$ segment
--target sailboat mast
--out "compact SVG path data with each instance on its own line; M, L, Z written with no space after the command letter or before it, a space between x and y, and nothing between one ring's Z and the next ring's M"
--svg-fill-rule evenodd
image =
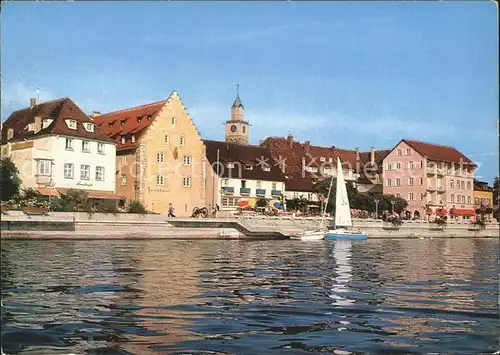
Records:
M331 180L327 196L325 205L323 211L320 224L320 230L323 226L324 218L325 218L326 210L327 208L330 195L333 184L333 177L331 177Z

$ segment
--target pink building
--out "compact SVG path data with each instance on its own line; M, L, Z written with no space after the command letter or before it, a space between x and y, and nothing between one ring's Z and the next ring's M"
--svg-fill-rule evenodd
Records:
M473 197L475 165L472 161L453 147L421 142L407 139L402 139L390 152L383 161L384 194L392 194L403 198L408 201L408 213L413 217L422 217L424 213L436 213L453 217L461 216L467 218L474 215L474 201Z

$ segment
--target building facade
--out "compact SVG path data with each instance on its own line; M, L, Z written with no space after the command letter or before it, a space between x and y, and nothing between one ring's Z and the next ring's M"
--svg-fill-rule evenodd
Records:
M402 139L391 151L383 161L384 194L391 194L403 198L408 201L408 209L412 217L422 217L424 213L432 214L439 210L441 214L445 214L455 217L463 217L468 218L475 215L473 196L473 184L476 165L468 158L453 147L421 142L407 139Z
M485 182L474 179L474 189L473 193L474 203L474 208L479 209L483 211L490 211L486 214L490 220L491 216L492 218L494 205L494 200L493 187L489 186L487 182Z
M206 198L209 205L214 206L218 204L222 210L234 211L240 208L255 207L258 200L265 199L270 207L280 207L285 192L285 178L280 168L274 165L267 149L257 146L232 143L217 141L205 140L207 163L207 183Z
M175 209L175 215L183 217L191 216L193 208L205 206L205 156L204 145L200 135L183 104L177 92L174 91L166 100L95 116L94 120L109 137L113 139L117 146L116 165L116 191L125 197L121 203L127 205L134 201L140 202L150 211L158 213L168 213L170 203Z
M9 156L19 169L19 174L22 181L21 188L34 188L44 195L54 196L69 189L78 189L87 191L90 198L119 198L115 194L115 169L116 150L114 142L100 130L100 129L69 97L38 104L32 99L29 107L12 113L2 127L2 156Z

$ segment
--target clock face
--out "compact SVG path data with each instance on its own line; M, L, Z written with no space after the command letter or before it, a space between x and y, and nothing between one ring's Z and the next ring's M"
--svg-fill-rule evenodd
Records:
M242 131L243 129L243 133L246 133L246 126L243 126Z
M232 125L230 128L231 132L233 132L233 133L237 131L237 126L236 125Z

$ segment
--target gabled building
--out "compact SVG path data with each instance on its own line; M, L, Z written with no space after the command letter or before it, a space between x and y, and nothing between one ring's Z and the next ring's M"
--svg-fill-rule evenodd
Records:
M115 162L116 154L114 141L107 136L70 98L65 98L39 103L32 97L29 107L13 112L2 126L2 156L9 156L16 165L19 170L22 181L22 188L34 188L44 195L51 196L56 196L68 189L79 189L86 190L91 198L98 199L115 199Z
M285 137L270 137L261 142L260 146L268 148L273 158L283 162L285 167L284 172L287 179L287 193L290 198L305 197L312 201L318 201L319 197L315 191L314 184L329 176L337 176L337 156L341 160L345 180L350 181L362 192L381 192L381 180L382 166L381 162L388 152L383 150L367 152L356 150L341 149L335 146L326 147L311 145L310 140L303 143L296 142L293 136L289 135Z
M493 211L494 205L494 192L492 187L486 182L481 181L474 179L474 189L473 193L474 203L474 209L487 209L491 208Z
M448 214L453 217L461 216L468 218L475 215L473 193L476 164L456 149L452 147L406 139L403 139L394 147L384 160L384 169L383 173L384 185L384 194L391 194L402 197L408 201L408 211L412 216L421 217L423 213L434 214L437 210L441 214Z
M117 145L116 166L116 191L126 197L122 203L127 204L133 201L139 201L150 211L167 214L170 202L174 206L176 216L190 216L195 207L205 206L205 156L204 145L200 135L183 104L178 94L174 91L167 99L152 103L94 116L94 121Z

